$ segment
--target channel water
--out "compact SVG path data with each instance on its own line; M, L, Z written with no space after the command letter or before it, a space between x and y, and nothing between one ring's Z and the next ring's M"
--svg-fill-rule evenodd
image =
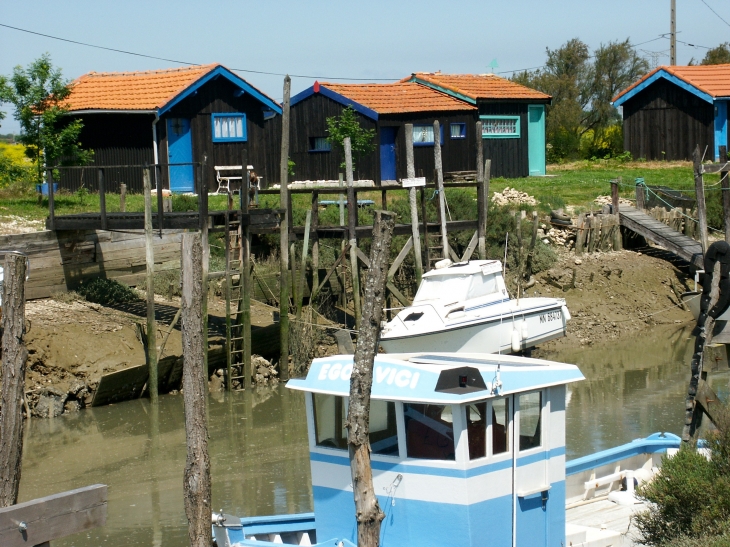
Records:
M145 399L91 409L49 420L32 419L26 426L20 497L22 501L97 483L110 485L107 526L53 542L54 547L141 546L181 546L189 544L183 502L182 481L186 455L182 396L178 395L162 396L156 412ZM612 343L543 353L544 358L577 364L587 379L569 388L567 411L567 459L571 459L662 430L680 434L693 338L685 325L660 326ZM312 507L303 394L279 386L247 393L215 394L209 398L209 444L213 483L213 509L244 516L311 511ZM711 385L723 400L728 400L728 368L710 373Z

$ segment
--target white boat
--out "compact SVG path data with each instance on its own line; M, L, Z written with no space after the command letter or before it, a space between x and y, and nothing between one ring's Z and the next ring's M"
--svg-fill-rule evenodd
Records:
M444 267L434 269L425 274L413 302L382 328L380 342L385 353L405 353L419 351L495 353L520 353L547 341L565 336L567 322L571 317L564 299L540 297L510 299L503 277L502 263L497 260L476 260L462 263L444 262Z
M663 454L678 450L681 440L673 434L658 434L566 463L565 424L568 384L584 379L577 366L518 356L424 353L405 355L377 355L375 359L370 411L371 462L374 491L385 517L381 524L381 546L540 547L565 545L595 547L631 545L631 515L645 507L633 494L634 478L639 484L655 475ZM217 547L295 545L351 547L358 541L346 425L353 355L343 355L314 360L306 378L290 380L286 387L305 392L314 513L239 518L221 513L213 514L213 532Z

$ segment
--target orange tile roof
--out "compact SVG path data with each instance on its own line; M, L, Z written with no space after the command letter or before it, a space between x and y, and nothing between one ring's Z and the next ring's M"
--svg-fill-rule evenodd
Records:
M87 110L154 110L163 106L200 78L220 65L216 64L139 72L116 72L102 73L90 72L80 77L71 83L71 93L66 103L70 111Z
M650 72L614 97L612 102L614 102L627 93L658 72L663 71L668 73L686 82L699 90L708 94L713 97L725 97L730 96L730 64L721 64L717 65L675 66L660 66Z
M427 87L413 83L359 84L337 84L321 82L319 85L356 102L380 114L391 114L442 111L464 111L475 110L474 106Z
M481 99L517 99L540 100L550 100L551 96L541 92L492 74L450 74L418 72L401 80L402 82L411 81L421 81L428 85L433 85L464 96L474 100Z

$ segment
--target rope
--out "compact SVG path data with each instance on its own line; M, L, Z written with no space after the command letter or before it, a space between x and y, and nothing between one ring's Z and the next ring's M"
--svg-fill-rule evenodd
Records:
M293 322L307 325L320 328L340 331L344 331L356 334L360 332L358 330L343 328L345 327L339 327L328 325L322 325L302 320L294 319L290 318L289 321L290 323Z

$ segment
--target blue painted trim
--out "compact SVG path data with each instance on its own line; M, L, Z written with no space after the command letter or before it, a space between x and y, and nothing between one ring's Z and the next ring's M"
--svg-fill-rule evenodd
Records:
M654 74L620 97L611 104L616 107L621 106L627 101L661 78L665 79L705 101L712 104L714 100L712 96L698 89L694 86L662 69L661 69Z
M477 103L476 99L430 82L425 81L414 76L408 81L417 83L421 85L426 86L458 99L468 103L476 105Z
M451 123L450 126L450 138L453 140L461 140L466 139L466 123L460 122L462 123ZM451 128L454 126L459 126L460 128L460 134L457 136L452 135L451 132Z
M314 85L308 88L297 94L290 99L290 106L293 106L315 94L314 89Z
M217 77L222 76L259 101L281 115L282 111L281 106L263 94L243 79L222 66L219 66L206 74L180 93L166 104L159 108L158 115L162 115L183 100L196 92L205 84Z
M656 433L644 439L637 439L629 443L567 462L566 465L566 476L572 475L583 471L588 470L604 465L616 462L629 457L641 454L648 454L661 452L665 452L669 448L679 448L681 443L680 437L670 433Z
M366 107L361 104L356 102L325 87L324 85L320 84L320 89L319 94L329 98L345 106L350 106L356 111L365 116L374 120L378 120L378 113L375 111ZM314 85L296 95L290 101L291 107L299 103L315 94Z
M714 155L715 161L725 161L720 159L720 146L728 146L728 102L724 100L716 100L714 106L715 110L714 129Z
M287 515L277 515L253 517L244 517L240 519L244 534L250 535L289 532L293 532L311 529L315 529L315 513L306 513Z
M485 134L483 125L482 136L483 139L493 139L516 138L521 138L521 120L520 116L485 115L480 115L479 120L515 120L516 132L507 134Z
M212 142L247 142L247 117L245 113L211 113L211 128ZM243 135L240 137L215 137L215 118L235 118L242 118L242 127Z

